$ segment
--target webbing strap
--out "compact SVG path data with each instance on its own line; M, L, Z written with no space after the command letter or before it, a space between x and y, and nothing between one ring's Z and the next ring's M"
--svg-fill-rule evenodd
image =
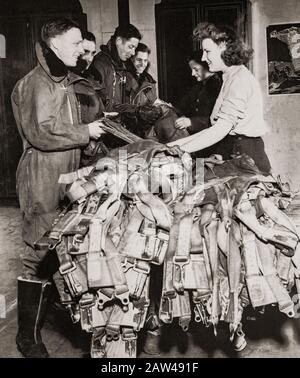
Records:
M92 166L86 166L88 167L84 167L72 172L64 174L61 174L58 181L59 184L70 184L77 180L87 176L93 171L94 167Z
M127 285L127 281L122 267L121 261L121 257L118 253L116 248L109 237L106 237L105 244L103 249L107 258L107 262L110 273L114 284L115 290L115 297L120 300L123 306L123 310L126 311L128 307L129 301L129 290Z
M178 234L177 245L175 254L173 258L174 269L173 274L173 285L177 292L183 292L184 290L185 267L189 264L190 259L189 255L191 247L191 231L193 223L193 213L188 214L175 214L175 217L179 218Z
M277 251L277 257L276 270L279 277L281 281L285 286L288 285L293 278L291 279L292 259L279 251Z
M132 256L132 250L133 248L140 251L143 247L141 244L143 242L138 237L138 233L144 218L140 211L135 207L132 213L128 224L121 238L117 247L118 252L126 256Z
M144 288L143 293L140 298L141 299L135 300L133 300L133 302L134 308L138 310L138 313L135 313L133 319L136 326L136 331L140 331L144 326L146 321L147 314L150 303L148 292L149 290L149 281L148 279L147 283Z
M300 246L298 243L294 256L292 257L292 261L294 270L294 274L296 283L296 287L298 295L300 295Z
M245 226L241 225L242 238L243 242L243 249L246 272L246 280L250 298L253 307L258 307L277 302L276 298L273 293L271 289L266 281L265 277L261 275L260 268L261 264L257 249L256 241L256 237L254 233Z
M72 259L68 252L66 244L66 240L63 239L61 243L58 245L56 247L57 256L60 264L59 270L60 274L64 277L69 290L72 296L75 297L80 295L87 290L87 285L85 272L80 272L78 266Z
M170 237L166 255L163 268L163 284L161 300L160 302L159 317L164 323L171 323L173 319L172 299L176 297L176 292L173 285L173 259L176 249L178 237L179 223L177 219L175 218L170 231Z
M269 199L264 197L261 197L258 199L263 210L267 216L271 218L274 222L284 227L292 232L299 237L299 232L297 228L290 218L283 212Z
M256 216L254 207L251 205L250 201L243 201L234 211L235 216L251 230L261 239L264 241L268 241L275 244L279 249L285 249L289 251L294 252L298 243L298 238L295 234L276 224L274 228L266 227L260 224Z
M127 282L129 289L131 299L139 300L143 292L150 273L150 266L147 262L140 260L135 259L133 263L129 262L126 258L124 265L123 265Z
M132 194L133 192L140 201L136 203L136 205L140 212L147 218L155 222L156 222L157 226L167 230L169 230L171 226L172 222L172 217L169 209L165 203L157 196L151 193L148 189L148 176L144 174L138 173L133 173L129 178L128 182L128 186Z
M278 303L279 310L284 313L289 317L294 317L294 305L286 289L280 281L274 262L275 252L274 246L266 244L261 241L257 239L256 242L262 266L262 272L268 283Z
M113 279L107 263L106 256L102 253L101 248L101 244L103 229L103 224L97 217L91 220L90 226L89 239L89 244L87 260L87 272L88 284L90 288L114 287Z
M136 357L137 343L137 336L133 329L131 328L124 327L122 331L122 339L125 343L125 352L128 356L130 358L134 358Z
M229 285L229 306L225 320L230 323L230 328L232 336L237 329L238 325L240 321L239 310L239 294L241 271L241 265L242 263L240 247L241 243L241 236L239 227L237 223L232 219L229 230L228 241L229 249L228 247L227 266Z
M221 312L221 308L219 296L220 285L219 266L219 252L217 242L217 233L219 220L215 219L211 219L209 223L204 226L204 236L205 244L204 253L207 251L210 263L210 273L207 269L208 274L208 278L212 277L212 307L210 317L210 321L214 328L215 335L216 333L216 327L218 323ZM215 213L210 213L212 217Z
M101 327L105 327L107 320L107 316L105 311L99 311L96 305L96 301L94 295L90 293L86 293L82 295L82 296L79 302L80 315L81 325L82 329L87 332L91 332L95 329Z

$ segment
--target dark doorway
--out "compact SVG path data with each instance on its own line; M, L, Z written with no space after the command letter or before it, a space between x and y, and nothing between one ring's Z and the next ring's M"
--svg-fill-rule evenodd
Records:
M237 30L244 39L247 39L247 12L249 5L247 0L163 0L160 4L157 4L155 9L156 13L157 45L158 53L158 71L159 93L161 98L176 104L181 98L186 91L193 83L188 65L186 61L192 52L200 48L192 39L192 33L195 26L202 21L207 21L219 24L225 24L232 27Z

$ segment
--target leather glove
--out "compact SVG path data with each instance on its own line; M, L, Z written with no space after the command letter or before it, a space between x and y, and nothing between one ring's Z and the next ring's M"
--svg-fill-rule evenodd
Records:
M143 105L145 106L138 106L136 112L138 119L145 122L150 123L154 123L161 117L162 113L160 107L153 106L147 105Z

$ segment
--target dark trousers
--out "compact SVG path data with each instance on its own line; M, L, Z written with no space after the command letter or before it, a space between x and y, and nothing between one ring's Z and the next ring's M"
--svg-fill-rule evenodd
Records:
M269 174L271 169L270 162L266 154L264 147L264 143L261 137L249 137L241 135L227 135L225 138L216 144L206 149L197 152L193 154L196 157L203 158L208 157L213 154L221 154L224 160L228 160L239 155L246 154L253 159L256 165L261 172L265 174Z
M266 174L270 174L271 167L270 162L266 154L263 141L261 137L249 137L242 135L227 135L222 141L218 143L217 149L218 153L222 155L224 160L226 160L238 155L246 154L253 159L256 165L262 173Z

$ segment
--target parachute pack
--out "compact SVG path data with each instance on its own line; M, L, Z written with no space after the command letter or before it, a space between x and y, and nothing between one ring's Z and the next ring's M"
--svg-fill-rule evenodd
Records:
M190 155L175 148L170 148L155 142L143 141L131 144L100 159L93 165L60 177L60 182L68 186L67 194L69 205L61 211L50 230L36 243L36 249L47 249L57 254L60 266L54 278L62 302L68 309L74 322L80 322L82 329L92 335L91 356L96 358L113 357L136 357L138 333L144 327L149 306L150 270L155 265L163 265L162 292L157 294L160 301L158 317L162 323L170 323L176 320L183 330L187 331L192 320L214 328L216 334L220 321L228 323L231 341L243 335L242 326L243 311L248 306L259 308L272 304L289 317L294 317L294 304L289 294L294 286L300 295L300 263L299 232L284 210L291 201L291 194L284 185L273 177L261 175L250 158L244 155L225 162L212 159L193 162ZM238 348L243 349L246 341L242 338Z

